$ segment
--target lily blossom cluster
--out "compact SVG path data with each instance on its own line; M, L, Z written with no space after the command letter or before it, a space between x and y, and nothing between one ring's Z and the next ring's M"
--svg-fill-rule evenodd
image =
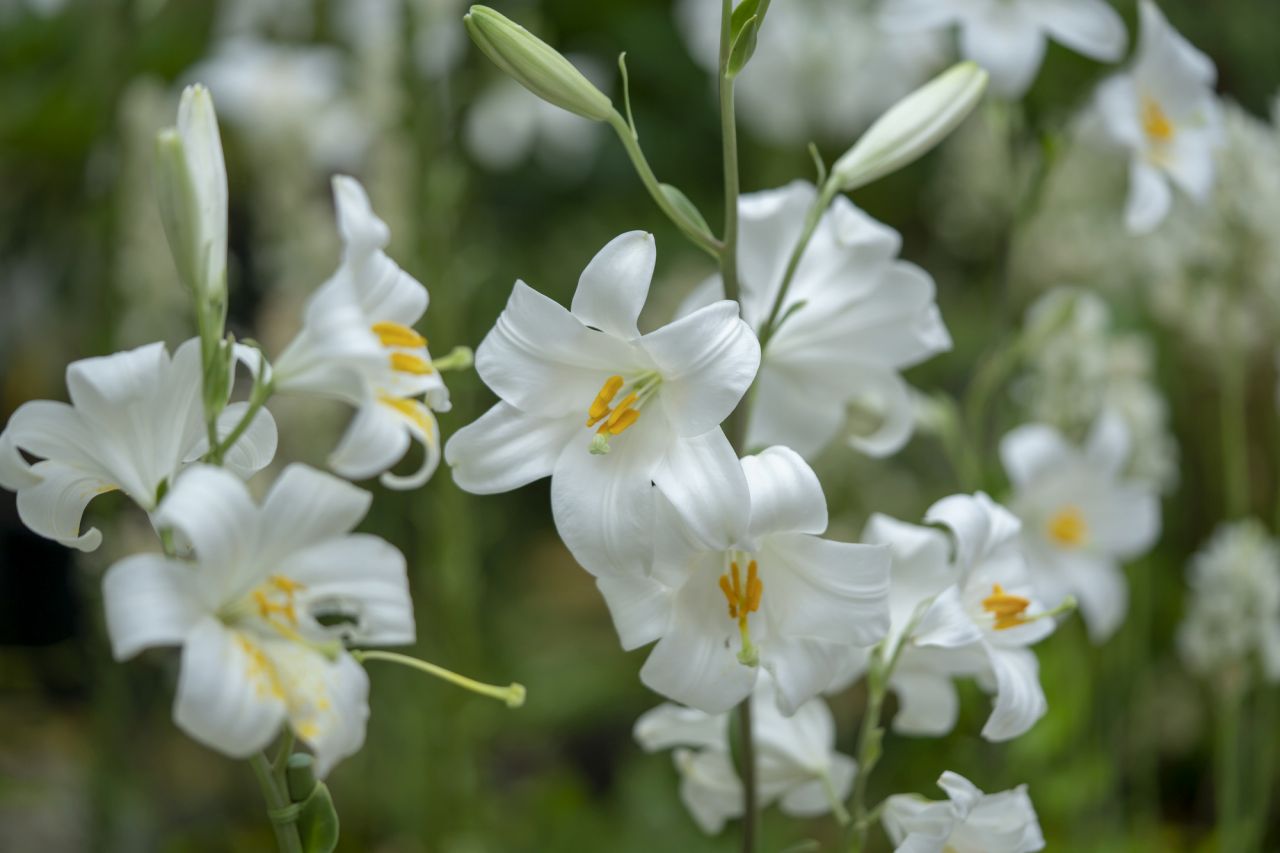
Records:
M994 794L985 794L966 778L947 770L936 782L949 797L946 801L929 801L914 795L893 795L886 800L881 819L897 853L1030 853L1044 849L1045 840L1025 786Z

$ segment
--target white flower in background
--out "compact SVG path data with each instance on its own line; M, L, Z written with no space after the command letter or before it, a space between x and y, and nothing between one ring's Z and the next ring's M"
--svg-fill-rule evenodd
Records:
M1267 683L1280 682L1280 548L1259 521L1250 519L1220 526L1206 546L1192 557L1188 571L1189 592L1187 610L1177 635L1177 646L1188 667L1199 674L1209 676L1240 667L1252 659L1257 659Z
M1221 140L1219 108L1213 89L1217 72L1211 60L1175 31L1151 0L1142 0L1140 7L1140 39L1133 68L1102 83L1097 93L1097 109L1108 135L1132 153L1126 223L1131 232L1151 232L1165 218L1172 204L1171 180L1196 201L1205 203L1214 187L1215 151Z
M429 80L440 80L452 72L461 62L466 53L467 39L465 28L462 20L467 3L462 0L409 0L411 16L415 24L413 39L413 55L420 73Z
M1000 444L1000 457L1014 490L1009 506L1022 522L1022 541L1032 585L1041 601L1059 601L1073 595L1077 600L1094 643L1105 642L1122 623L1128 606L1128 586L1121 564L1148 551L1159 537L1161 505L1152 486L1123 477L1131 452L1131 436L1122 418L1105 411L1094 425L1083 447L1077 447L1055 428L1044 424L1026 424L1005 435Z
M827 506L818 478L804 460L787 447L774 447L740 460L750 495L749 525L740 540L725 540L712 547L684 536L679 513L661 497L652 534L657 552L649 574L604 575L598 579L625 648L630 649L658 640L640 675L646 685L669 698L710 713L726 711L749 695L762 668L774 678L781 710L788 714L828 686L853 646L870 646L882 639L886 631L889 554L885 548L820 539L828 524Z
M930 801L916 795L893 795L886 799L881 819L897 853L1029 853L1044 849L1045 841L1033 806L1024 785L1008 791L987 795L959 774L947 770L936 783L948 796L948 801Z
M635 230L615 238L596 255L581 275L570 311L518 280L505 310L476 352L476 371L501 400L483 416L451 437L445 451L456 483L470 493L505 492L549 475L557 530L581 565L593 574L643 572L652 560L653 483L706 544L734 540L747 521L748 497L741 464L720 427L753 380L759 364L759 344L732 301L719 301L648 334L639 333L636 320L647 297L657 253L652 235Z
M757 801L762 808L777 800L784 813L801 818L826 814L848 797L858 768L853 759L835 751L835 724L830 710L821 699L808 700L789 718L779 712L771 679L763 675L752 694L756 771ZM681 797L699 827L708 834L719 833L728 819L742 816L742 787L734 766L730 743L729 714L711 714L666 703L645 713L635 724L634 735L643 748L650 752L675 747L674 761L681 778Z
M804 3L779 2L770 6L752 59L735 84L739 115L746 126L765 140L778 145L804 144L816 138L845 144L883 112L929 78L946 61L942 37L933 33L889 34L878 28L873 4L863 0L810 0ZM677 22L694 59L710 72L717 71L721 8L717 4L693 0L681 0L676 7Z
M905 734L942 735L953 728L959 706L952 678L971 676L995 696L992 713L981 733L989 741L1009 740L1027 731L1047 710L1035 655L1028 647L1052 633L1056 623L1033 596L1019 542L1019 523L1016 517L982 493L945 497L926 512L925 523L947 526L954 536L954 554L949 557L945 535L935 528L915 526L876 514L869 522L863 541L890 546L893 560L890 575L891 629L884 653L887 660L901 645L897 664L887 684L901 699L902 710L894 722L894 729ZM836 690L862 674L867 662L853 657L833 683Z
M315 751L317 773L323 777L336 762L360 749L366 731L368 679L363 669L345 650L343 641L375 645L412 644L415 631L403 556L391 544L371 535L349 533L367 511L371 495L339 479L301 465L288 466L258 507L242 482L223 470L200 465L184 474L156 513L158 527L174 529L194 549L194 563L157 554L136 554L117 563L106 573L103 586L108 630L117 661L151 647L182 646L182 659L174 711L175 722L194 739L234 757L245 758L265 748L285 722Z
M215 96L222 118L239 129L249 140L268 147L297 142L305 145L317 169L350 168L357 164L370 142L370 131L359 104L347 94L347 64L340 50L326 46L277 44L251 36L241 36L221 41L210 56L186 72L185 77L204 82Z
M1080 54L1099 61L1112 62L1119 60L1126 46L1127 36L1123 21L1106 0L886 0L881 15L881 25L890 32L928 32L958 24L961 54L990 71L992 92L1012 100L1021 97L1030 86L1042 64L1048 40L1052 40Z
M914 429L914 405L900 371L950 348L951 340L936 306L934 280L917 266L897 259L901 241L898 233L868 216L843 197L838 197L822 218L798 266L780 316L792 312L768 344L750 404L746 445L754 448L783 443L811 460L845 428L851 446L878 457L892 453L904 446ZM739 273L743 318L758 332L767 319L791 253L817 191L810 183L797 181L779 189L744 195L740 201ZM683 313L722 295L723 285L718 275L703 283L680 308Z
M357 407L356 416L328 462L341 475L358 480L379 474L389 488L414 489L429 480L441 456L439 429L433 412L450 409L448 391L428 352L426 340L411 327L425 314L429 299L427 289L382 252L391 238L388 227L373 211L363 187L354 179L340 175L332 179L339 227L345 249L338 270L308 300L301 331L274 365L273 384L280 391L318 394L339 399ZM424 445L424 462L414 474L402 477L385 472L405 455L412 440Z
M67 368L66 381L71 402L30 401L17 408L0 436L0 486L17 492L17 507L23 523L38 534L83 551L96 550L103 536L95 527L81 533L81 520L87 504L98 495L120 489L147 512L156 508L163 487L171 485L184 464L196 460L208 451L207 431L202 399L202 371L199 340L191 339L180 346L171 359L163 343L154 343L129 351L72 362ZM225 456L225 465L244 477L266 466L274 456L277 440L275 423L268 412L260 410L247 430ZM228 405L218 418L219 437L226 438L246 414L247 402ZM237 358L251 358L243 347L236 346ZM22 453L39 458L31 465Z
M463 139L469 153L484 167L496 171L508 171L520 165L532 156L540 167L551 173L567 177L582 176L592 166L603 129L601 125L553 105L531 93L512 78L504 76L496 80L478 95L467 112L463 129ZM599 88L607 88L608 75L603 67L589 57L569 54L567 58Z

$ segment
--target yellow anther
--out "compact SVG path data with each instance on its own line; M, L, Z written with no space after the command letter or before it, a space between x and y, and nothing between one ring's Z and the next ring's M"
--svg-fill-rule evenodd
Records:
M589 407L587 426L592 426L610 415L611 411L610 404L625 382L622 376L614 375L607 379Z
M305 588L305 585L287 577L279 575L272 575L268 582L277 589L287 594L293 594Z
M409 420L419 429L428 440L434 440L434 432L429 410L423 403L413 399L395 397L387 395L380 395L378 400Z
M1078 548L1087 542L1089 532L1087 523L1080 509L1072 504L1062 508L1051 517L1046 526L1047 535L1057 545L1064 548Z
M408 326L392 322L379 322L372 325L371 329L383 345L389 347L417 348L427 346L427 340Z
M631 392L609 414L606 420L600 427L598 432L607 432L612 435L619 435L636 422L639 416L639 411L632 408L638 398L637 393Z
M1144 132L1151 141L1158 143L1167 143L1172 140L1175 133L1175 127L1159 103L1154 99L1148 96L1143 96L1141 104L1141 121Z
M755 665L758 661L758 652L752 643L749 628L749 615L759 610L763 592L763 585L758 575L758 563L753 559L748 565L745 587L743 583L740 567L738 561L730 561L730 573L722 574L718 580L718 584L728 604L728 616L737 621L742 643L742 648L738 655L740 662L746 665Z
M1030 599L1006 593L999 584L994 584L993 593L982 601L983 609L995 617L995 630L1003 630L1018 626L1028 621L1025 612L1030 604Z
M434 372L430 363L419 356L410 353L392 352L389 357L392 368L396 371L416 375L428 375Z
M719 579L719 585L728 603L728 614L731 619L737 619L737 599L731 587L730 581L727 575L721 575Z

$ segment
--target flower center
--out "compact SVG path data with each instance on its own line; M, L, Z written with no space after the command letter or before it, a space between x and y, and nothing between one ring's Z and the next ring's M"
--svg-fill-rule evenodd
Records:
M282 635L290 639L304 642L297 631L298 623L296 601L297 593L306 588L304 585L280 575L272 575L249 594L255 614L268 626Z
M742 642L742 649L739 655L739 661L746 665L755 665L758 661L758 654L751 641L748 622L749 614L759 610L764 586L758 577L758 563L753 559L748 563L746 583L742 583L741 570L737 560L730 561L730 571L719 578L719 587L727 600L729 618L737 620Z
M1149 96L1143 96L1141 103L1141 121L1143 129L1148 139L1157 144L1164 144L1171 141L1175 133L1175 126L1158 102Z
M1030 599L1006 593L999 584L993 584L993 593L982 601L982 608L994 617L994 626L996 630L1003 630L1015 627L1030 621L1024 614L1030 603Z
M1045 528L1049 539L1061 548L1079 548L1087 542L1089 534L1088 525L1079 507L1073 505L1069 505L1060 509L1050 517Z
M392 350L389 354L390 367L395 371L415 375L428 375L434 372L433 366L422 354L399 351L405 349L424 349L427 345L427 339L408 326L392 322L379 322L372 325L371 329L385 348Z
M589 407L585 424L588 428L598 426L595 438L591 441L590 450L593 454L607 454L610 449L610 439L626 431L639 419L641 408L657 391L661 384L661 377L655 372L646 372L634 381L619 403L613 406L613 402L626 383L621 375L610 376L604 383Z

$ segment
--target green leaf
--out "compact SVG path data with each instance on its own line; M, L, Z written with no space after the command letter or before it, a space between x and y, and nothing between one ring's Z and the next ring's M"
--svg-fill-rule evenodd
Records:
M331 853L336 849L339 838L339 819L329 790L323 782L319 782L303 803L298 819L299 836L304 850L308 853Z
M758 16L753 16L745 21L742 28L733 39L726 70L726 75L730 78L736 77L746 65L756 50L760 20Z
M759 13L760 0L743 0L733 10L730 21L730 34L731 42L736 41L749 19L762 17Z
M704 217L693 203L681 190L670 184L662 183L660 187L663 194L684 220L687 224L704 233L710 234L710 229Z

